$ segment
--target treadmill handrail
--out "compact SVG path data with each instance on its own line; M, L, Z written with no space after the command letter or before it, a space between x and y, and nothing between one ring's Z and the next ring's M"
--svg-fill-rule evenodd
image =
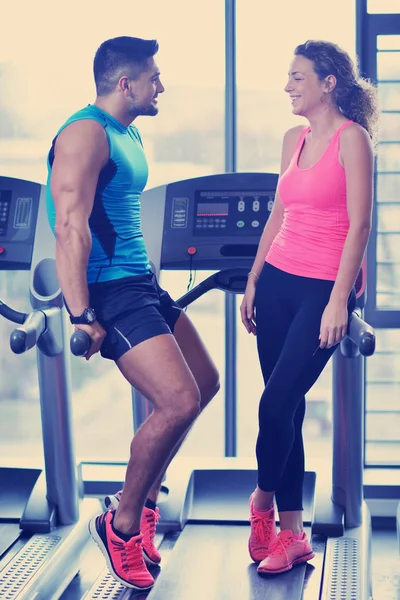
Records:
M241 267L226 269L214 273L191 290L178 299L177 302L181 308L185 308L207 292L213 289L219 289L222 291L234 293L241 293L244 291L247 281L248 269ZM237 289L233 284L241 284L241 289Z
M180 298L177 302L181 308L185 308L207 292L213 289L219 289L226 292L235 293L244 293L247 281L248 269L243 267L225 269L214 273ZM357 347L360 353L364 356L371 356L375 350L375 336L374 329L360 317L358 310L356 308L350 316L348 327L347 336Z
M17 354L21 354L36 345L40 337L46 330L46 308L39 310L35 310L28 314L13 309L4 302L0 300L0 315L13 322L20 324L21 326L14 329L10 335L10 346L12 351ZM91 342L90 336L82 330L77 330L71 335L70 342L70 348L72 353L76 356L85 356L90 348ZM53 311L55 307L49 307L49 311Z
M0 300L0 315L11 321L16 323L23 324L28 316L28 314L15 310L8 306L7 304Z

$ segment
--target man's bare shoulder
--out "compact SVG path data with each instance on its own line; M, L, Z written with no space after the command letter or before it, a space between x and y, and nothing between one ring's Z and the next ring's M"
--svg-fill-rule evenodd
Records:
M56 141L56 152L60 150L66 153L71 154L85 150L97 150L97 152L108 151L108 140L103 126L97 121L93 119L83 119L73 122L66 126L59 134Z

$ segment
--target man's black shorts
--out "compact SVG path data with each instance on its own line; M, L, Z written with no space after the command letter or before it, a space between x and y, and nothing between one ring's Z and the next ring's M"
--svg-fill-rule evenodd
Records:
M99 322L104 328L107 333L100 350L103 357L116 361L126 352L133 347L146 340L161 334L173 333L174 327L181 313L181 309L159 285L153 272L142 275L128 277L89 285L90 299L90 306L94 308Z

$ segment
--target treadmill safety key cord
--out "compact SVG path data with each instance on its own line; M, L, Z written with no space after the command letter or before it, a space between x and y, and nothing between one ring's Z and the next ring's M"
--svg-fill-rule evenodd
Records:
M197 252L197 248L192 246L188 247L187 252L190 258L189 261L189 279L187 287L187 292L189 292L194 286L196 279L196 271L193 271L193 258L194 256ZM185 313L187 309L187 307L186 306L184 309Z

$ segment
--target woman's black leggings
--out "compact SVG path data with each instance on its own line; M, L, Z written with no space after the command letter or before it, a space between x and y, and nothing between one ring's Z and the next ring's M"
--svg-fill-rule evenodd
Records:
M330 297L334 282L289 274L266 263L257 283L255 300L258 354L265 384L259 407L259 432L256 447L258 466L258 487L264 491L274 491L279 512L301 510L304 473L304 454L302 427L305 411L305 395L316 381L336 348L319 349L319 335L322 315ZM353 291L349 296L348 309L350 314L355 306L355 295Z

